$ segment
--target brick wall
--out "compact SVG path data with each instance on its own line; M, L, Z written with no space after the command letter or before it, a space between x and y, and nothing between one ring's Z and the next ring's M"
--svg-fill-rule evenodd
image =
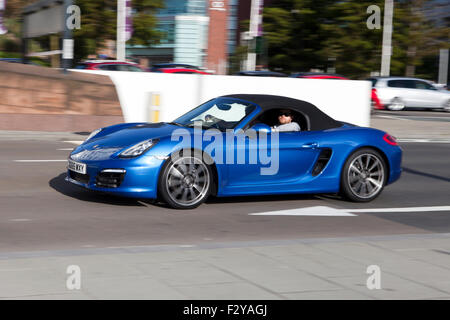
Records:
M64 75L60 70L14 63L0 62L0 130L27 130L50 131L91 131L97 128L112 124L123 122L122 112L115 87L111 80L106 76L73 72Z
M216 72L216 74L226 74L227 50L227 38L228 34L227 30L228 6L228 0L222 1L215 1L209 0L209 16L210 18L208 36L207 63L207 68ZM217 7L218 3L222 6Z

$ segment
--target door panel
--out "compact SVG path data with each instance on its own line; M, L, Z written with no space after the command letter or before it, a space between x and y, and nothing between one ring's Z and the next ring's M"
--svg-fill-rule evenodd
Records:
M320 151L317 147L316 135L306 132L281 132L279 133L272 133L267 135L267 140L260 136L251 138L238 139L234 147L234 164L227 164L228 180L227 186L246 186L250 185L267 187L270 184L288 184L299 183L302 178L309 175L313 165ZM238 164L243 162L242 155L245 154L245 164ZM249 164L251 158L257 161ZM240 161L237 160L240 154ZM279 143L275 143L278 139Z

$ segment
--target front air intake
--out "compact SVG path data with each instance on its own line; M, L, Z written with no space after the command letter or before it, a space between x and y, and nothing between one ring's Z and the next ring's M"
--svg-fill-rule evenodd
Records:
M323 170L327 164L331 156L332 152L333 151L329 148L323 148L318 158L312 171L312 176L316 176L320 174Z
M96 187L111 188L118 188L121 184L124 178L125 174L125 170L119 169L109 169L105 170L104 170L97 175L96 180Z

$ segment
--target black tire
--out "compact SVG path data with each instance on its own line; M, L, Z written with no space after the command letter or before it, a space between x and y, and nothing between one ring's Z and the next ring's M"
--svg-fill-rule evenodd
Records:
M450 112L450 100L449 100L444 104L443 109L444 111L449 112Z
M395 97L387 107L388 110L393 111L401 111L405 109L405 103L400 98L396 97Z
M342 196L351 201L358 202L368 202L373 200L380 195L385 186L388 175L387 166L383 156L376 150L369 148L363 148L356 151L348 157L343 167L341 175L341 181L340 192Z
M159 177L158 186L158 190L159 198L165 202L171 207L177 209L192 209L197 207L201 204L206 201L214 186L213 172L210 166L203 161L201 154L189 150L187 151L178 153L171 156L163 166Z

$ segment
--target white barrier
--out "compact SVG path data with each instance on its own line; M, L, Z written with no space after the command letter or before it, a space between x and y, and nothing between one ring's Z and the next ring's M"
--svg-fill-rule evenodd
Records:
M269 94L286 96L310 102L335 119L363 126L370 126L370 108L371 86L369 81L317 79L280 78L272 77L225 76L211 75L181 74L169 74L144 72L90 71L72 70L74 71L89 72L108 75L116 86L124 116L125 122L144 122L171 121L200 104L218 96L230 94Z

